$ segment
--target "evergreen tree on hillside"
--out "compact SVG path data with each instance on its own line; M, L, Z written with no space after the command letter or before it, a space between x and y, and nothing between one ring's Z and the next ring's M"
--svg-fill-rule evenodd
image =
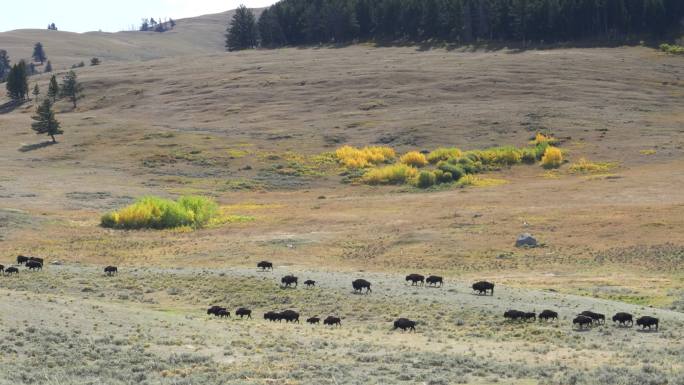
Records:
M7 94L10 98L16 102L20 102L25 100L28 98L29 90L27 79L27 67L25 61L23 60L13 66L8 75L6 84Z
M55 24L56 23L52 23L50 24L49 24L47 28L48 30L52 30L56 31L58 30Z
M265 47L275 47L284 45L286 42L285 36L277 16L275 12L265 9L260 16L258 23L258 27L260 40L260 44Z
M33 89L32 93L34 97L34 101L37 102L38 102L38 97L40 94L40 90L38 84L35 84Z
M52 76L49 83L47 94L48 98L52 99L53 104L56 100L59 93L59 88L56 77L57 76L53 75Z
M42 64L40 65L44 64L44 63L47 58L42 44L43 43L37 42L34 47L32 58L33 58L35 62L39 62Z
M69 99L73 103L73 107L77 109L77 101L83 97L82 92L82 85L78 82L76 73L74 71L70 71L63 77L63 82L60 88L60 95Z
M45 73L49 73L53 71L52 65L50 61L48 60L45 67L44 71Z
M236 11L227 30L225 47L229 51L248 49L256 47L257 43L258 34L257 30L256 19L253 13L242 4Z
M3 82L6 78L7 73L11 70L10 60L6 50L0 50L0 82Z
M52 139L53 143L56 143L55 135L63 134L63 132L60 128L60 124L56 119L52 107L51 101L47 98L45 98L42 104L37 109L36 114L31 118L35 121L31 124L31 128L38 134L48 134Z

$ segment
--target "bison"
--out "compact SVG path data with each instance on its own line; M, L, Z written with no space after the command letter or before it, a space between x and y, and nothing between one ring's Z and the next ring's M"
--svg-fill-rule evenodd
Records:
M279 315L279 320L284 320L288 323L292 322L293 323L299 323L299 313L296 312L292 310L288 310L281 312Z
M427 284L430 286L437 286L438 283L440 285L437 287L442 287L443 283L443 278L440 276L430 275L426 280Z
M42 258L34 257L29 257L29 261L33 261L38 262L42 265L44 264L44 260Z
M5 269L4 265L0 265L0 272L4 272L4 267Z
M642 330L648 327L650 331L653 325L654 327L655 325L655 329L657 332L659 325L659 319L654 317L648 316L642 316L635 321L637 325L642 327Z
M632 314L627 313L623 312L618 312L620 313L616 313L612 318L612 321L618 323L622 326L627 326L628 323L630 327L633 326L633 318Z
M316 317L311 317L306 320L307 323L312 324L318 324L320 322L320 318Z
M544 310L539 314L538 318L540 321L543 320L547 321L552 320L557 320L558 318L558 313L554 311L548 310Z
M264 314L264 319L267 320L271 322L280 321L280 317L279 313L271 311L268 312Z
M509 310L504 313L504 318L505 318L509 320L520 320L524 318L525 314L524 312L516 310Z
M39 262L30 260L26 262L25 266L30 270L42 270L42 266L44 266Z
M534 312L525 312L523 316L523 319L527 321L533 320L531 321L536 321L536 313Z
M29 257L24 256L22 255L18 255L17 258L17 264L23 264L29 261Z
M295 288L296 288L298 284L298 278L294 276L290 275L286 275L288 276L284 276L281 280L281 285L282 283L283 287L291 287L291 286L293 283Z
M207 310L207 314L210 315L218 316L218 313L222 310L226 310L226 308L219 306L212 306Z
M263 271L269 270L273 270L273 263L266 261L262 261L257 264L257 268L259 268Z
M104 268L104 273L109 276L113 275L118 273L118 268L114 266L108 266Z
M241 319L246 316L249 319L253 318L251 316L252 311L250 309L244 308L238 308L235 312L236 316L240 316Z
M215 315L218 317L223 318L230 318L231 316L229 311L226 311L228 310L224 308L219 310L218 310Z
M20 271L15 267L7 267L4 272L7 275L16 274Z
M605 315L603 314L597 313L590 311L583 311L580 315L586 316L591 318L595 323L600 324L604 324L605 322Z
M405 279L407 282L410 281L412 282L412 286L415 286L419 284L422 285L424 284L425 278L423 275L417 274L408 274Z
M357 279L352 282L352 284L354 291L360 293L365 289L366 289L366 294L370 293L372 292L371 288L371 284L369 281L362 279Z
M416 326L416 322L405 318L400 318L394 321L394 326L393 330L400 329L402 329L402 331L411 330L415 332L416 331L415 326Z
M590 317L582 315L578 315L573 321L573 325L578 325L579 329L582 329L585 325L590 328L594 320Z
M329 316L324 320L324 325L328 325L332 326L336 325L341 327L341 320L339 317Z
M494 284L489 282L484 281L480 281L472 285L473 290L478 292L481 296L482 294L487 295L487 291L491 291L491 295L493 296L494 290Z
M308 287L314 287L316 283L316 281L312 280L307 280L303 283Z

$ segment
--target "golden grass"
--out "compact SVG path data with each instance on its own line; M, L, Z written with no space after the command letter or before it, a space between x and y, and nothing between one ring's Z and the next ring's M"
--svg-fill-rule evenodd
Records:
M405 154L400 158L400 162L406 165L414 167L423 167L429 163L425 155L417 151L412 151Z
M396 164L369 170L362 176L362 182L370 185L391 184L403 184L412 181L417 176L418 172L416 168L401 164Z
M443 148L438 148L428 154L427 159L429 162L434 164L440 161L447 160L451 158L460 158L463 154L461 150L453 147L449 148Z
M541 163L544 168L558 168L563 162L563 155L561 150L556 147L550 146L547 147L541 160Z
M456 184L463 187L467 186L478 187L487 187L503 185L509 182L505 180L497 178L485 178L470 174L468 174L459 179Z
M644 149L646 150L641 150L639 151L641 155L645 155L647 156L654 155L658 152L656 150L652 149Z
M534 138L531 142L531 144L535 145L544 144L544 143L552 145L557 143L558 141L557 139L550 135L546 135L542 133L537 133Z
M592 162L584 158L580 158L577 162L572 164L569 168L570 173L585 174L590 174L603 173L608 171L612 169L616 166L614 163L598 163Z
M339 148L335 151L335 155L340 163L347 168L364 168L393 160L397 156L393 148L382 146L376 146L360 148L357 148L349 146L344 146Z

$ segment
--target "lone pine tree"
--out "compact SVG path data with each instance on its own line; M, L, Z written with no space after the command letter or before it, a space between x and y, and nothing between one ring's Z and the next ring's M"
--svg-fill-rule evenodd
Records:
M70 71L64 76L61 88L60 94L68 99L73 103L73 107L76 108L77 106L77 101L83 97L82 92L82 85L78 82L76 73L74 71Z
M37 42L34 47L33 53L32 58L33 56L34 61L42 63L41 64L41 65L45 62L47 58L42 44L43 43Z
M63 134L63 132L60 128L60 124L56 119L52 107L51 101L47 98L45 98L41 105L37 109L36 114L31 118L35 121L31 124L31 128L38 134L48 134L52 139L53 143L56 143L55 135Z

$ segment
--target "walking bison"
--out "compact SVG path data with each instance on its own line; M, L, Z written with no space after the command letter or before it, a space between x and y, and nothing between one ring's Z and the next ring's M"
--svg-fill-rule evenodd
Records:
M339 317L329 316L324 320L324 325L328 325L332 326L336 325L341 327L341 320Z
M29 261L29 257L28 257L22 255L18 255L16 261L17 259L17 264L23 264Z
M280 321L280 317L279 313L272 311L270 311L264 314L264 319L269 321L271 322Z
M579 329L583 329L585 326L590 328L593 323L594 322L592 318L587 316L582 315L578 315L577 317L573 319L573 325L577 325Z
M425 284L424 283L425 278L423 275L417 274L411 274L407 275L405 280L408 282L409 280L412 284L412 286L421 285Z
M246 316L249 319L253 318L251 316L252 311L250 309L244 308L239 308L235 311L235 315L240 317L241 319Z
M113 274L118 274L118 268L114 266L108 266L104 268L104 273L108 276L115 275Z
M262 261L257 264L257 268L259 268L263 271L269 270L273 270L273 265L271 262L267 261Z
M552 320L557 320L558 318L558 313L554 311L548 310L544 310L539 314L538 318L541 322L541 320L547 321Z
M620 326L633 326L633 317L631 314L623 312L618 312L620 313L616 313L612 318L613 323L619 323Z
M9 267L5 269L4 273L7 275L17 274L19 272L18 268L14 267Z
M586 316L591 318L592 319L594 323L600 324L604 324L605 322L605 316L604 314L596 313L592 311L583 311L580 315Z
M352 287L353 285L354 292L362 293L364 288L365 290L366 288L366 294L370 293L372 292L371 287L371 283L368 281L364 279L357 279L352 282Z
M39 262L38 261L28 260L25 265L28 269L32 271L35 270L42 270L43 265Z
M504 318L510 320L520 320L524 319L525 315L525 312L520 311L516 310L509 310L504 313Z
M426 277L426 281L429 286L442 287L443 283L443 278L440 276L439 276L432 275L427 278Z
M494 284L486 281L481 281L472 285L473 290L478 292L481 295L487 295L487 292L490 291L492 296L493 296L494 290Z
M307 323L312 324L318 324L320 322L320 318L316 317L311 317L306 320Z
M218 316L218 313L223 310L227 310L226 309L225 307L217 306L212 306L207 310L207 314L210 315Z
M293 323L299 323L299 313L296 312L292 310L288 310L281 312L279 315L279 321L284 320L288 323L292 322Z
M292 284L296 288L298 284L298 278L294 276L290 275L286 275L288 276L284 276L281 280L281 283L283 287L291 287Z
M400 318L396 320L395 319L393 330L400 329L403 331L410 330L415 332L416 331L415 326L416 326L416 322L405 318Z
M316 281L312 280L307 280L304 282L305 286L310 287L314 287L316 285Z
M653 325L654 327L655 325L655 329L657 332L659 325L659 319L654 317L648 316L642 316L636 320L636 324L642 328L643 331L647 326L650 331Z

